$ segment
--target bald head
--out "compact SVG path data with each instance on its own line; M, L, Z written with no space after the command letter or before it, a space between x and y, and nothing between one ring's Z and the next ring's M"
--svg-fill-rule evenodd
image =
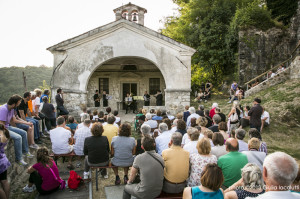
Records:
M239 145L237 139L231 138L230 138L226 140L226 150L230 152L234 151L238 151L239 149Z

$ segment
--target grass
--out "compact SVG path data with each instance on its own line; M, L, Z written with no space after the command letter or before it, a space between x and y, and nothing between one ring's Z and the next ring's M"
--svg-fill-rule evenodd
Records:
M275 86L271 87L245 99L241 100L241 105L244 106L248 105L252 107L252 102L255 97L258 97L262 99L262 105L270 114L270 121L271 125L263 130L262 135L263 140L267 143L269 153L277 151L281 151L285 152L289 154L298 160L300 160L300 99L300 79L296 80L290 80ZM209 109L213 102L217 102L222 111L225 115L229 113L232 105L231 104L227 104L228 100L228 94L219 93L212 96L212 100L206 103L203 103L206 109ZM200 104L191 101L191 105L196 107ZM248 140L248 136L244 139Z

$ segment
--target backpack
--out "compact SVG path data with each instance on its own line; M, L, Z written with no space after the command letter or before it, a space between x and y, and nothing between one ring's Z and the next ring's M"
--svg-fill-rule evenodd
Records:
M70 189L74 189L74 190L78 188L80 183L84 180L73 170L70 171L70 176L68 180L68 186Z

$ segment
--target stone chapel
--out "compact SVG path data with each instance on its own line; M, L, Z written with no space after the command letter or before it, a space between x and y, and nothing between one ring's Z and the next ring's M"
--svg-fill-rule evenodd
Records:
M146 90L151 96L150 106L155 106L155 96L157 90L161 90L164 97L164 107L160 108L169 110L174 113L183 110L184 106L190 104L191 78L191 56L195 53L194 49L163 35L144 26L144 17L148 10L133 4L129 3L113 10L115 14L115 21L59 43L46 49L54 55L53 74L51 83L52 95L56 95L57 88L62 88L64 92L65 106L72 115L77 115L82 105L89 107L94 107L93 97L95 90L106 91L110 97L107 104L114 110L121 110L125 108L123 102L127 92L133 93L137 96L142 96ZM142 101L138 103L138 108L144 107Z

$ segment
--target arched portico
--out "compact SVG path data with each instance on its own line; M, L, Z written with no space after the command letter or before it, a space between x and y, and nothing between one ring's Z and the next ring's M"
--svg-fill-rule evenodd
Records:
M114 103L110 106L114 107L117 101L122 101L123 96L121 87L123 83L135 81L139 86L137 95L142 95L145 90L149 91L149 78L161 78L160 88L164 93L165 105L167 109L176 111L182 110L185 105L189 105L191 81L191 56L195 51L188 47L162 35L144 27L124 19L120 20L99 28L92 30L77 37L70 39L48 48L54 55L54 66L58 66L54 70L52 85L53 91L60 87L64 89L65 93L65 106L70 110L71 114L75 114L80 111L80 105L92 105L91 97L95 90L99 90L99 78L108 78L112 80L110 83L109 94L112 92ZM125 69L121 67L131 62L136 63L137 70L123 71Z

